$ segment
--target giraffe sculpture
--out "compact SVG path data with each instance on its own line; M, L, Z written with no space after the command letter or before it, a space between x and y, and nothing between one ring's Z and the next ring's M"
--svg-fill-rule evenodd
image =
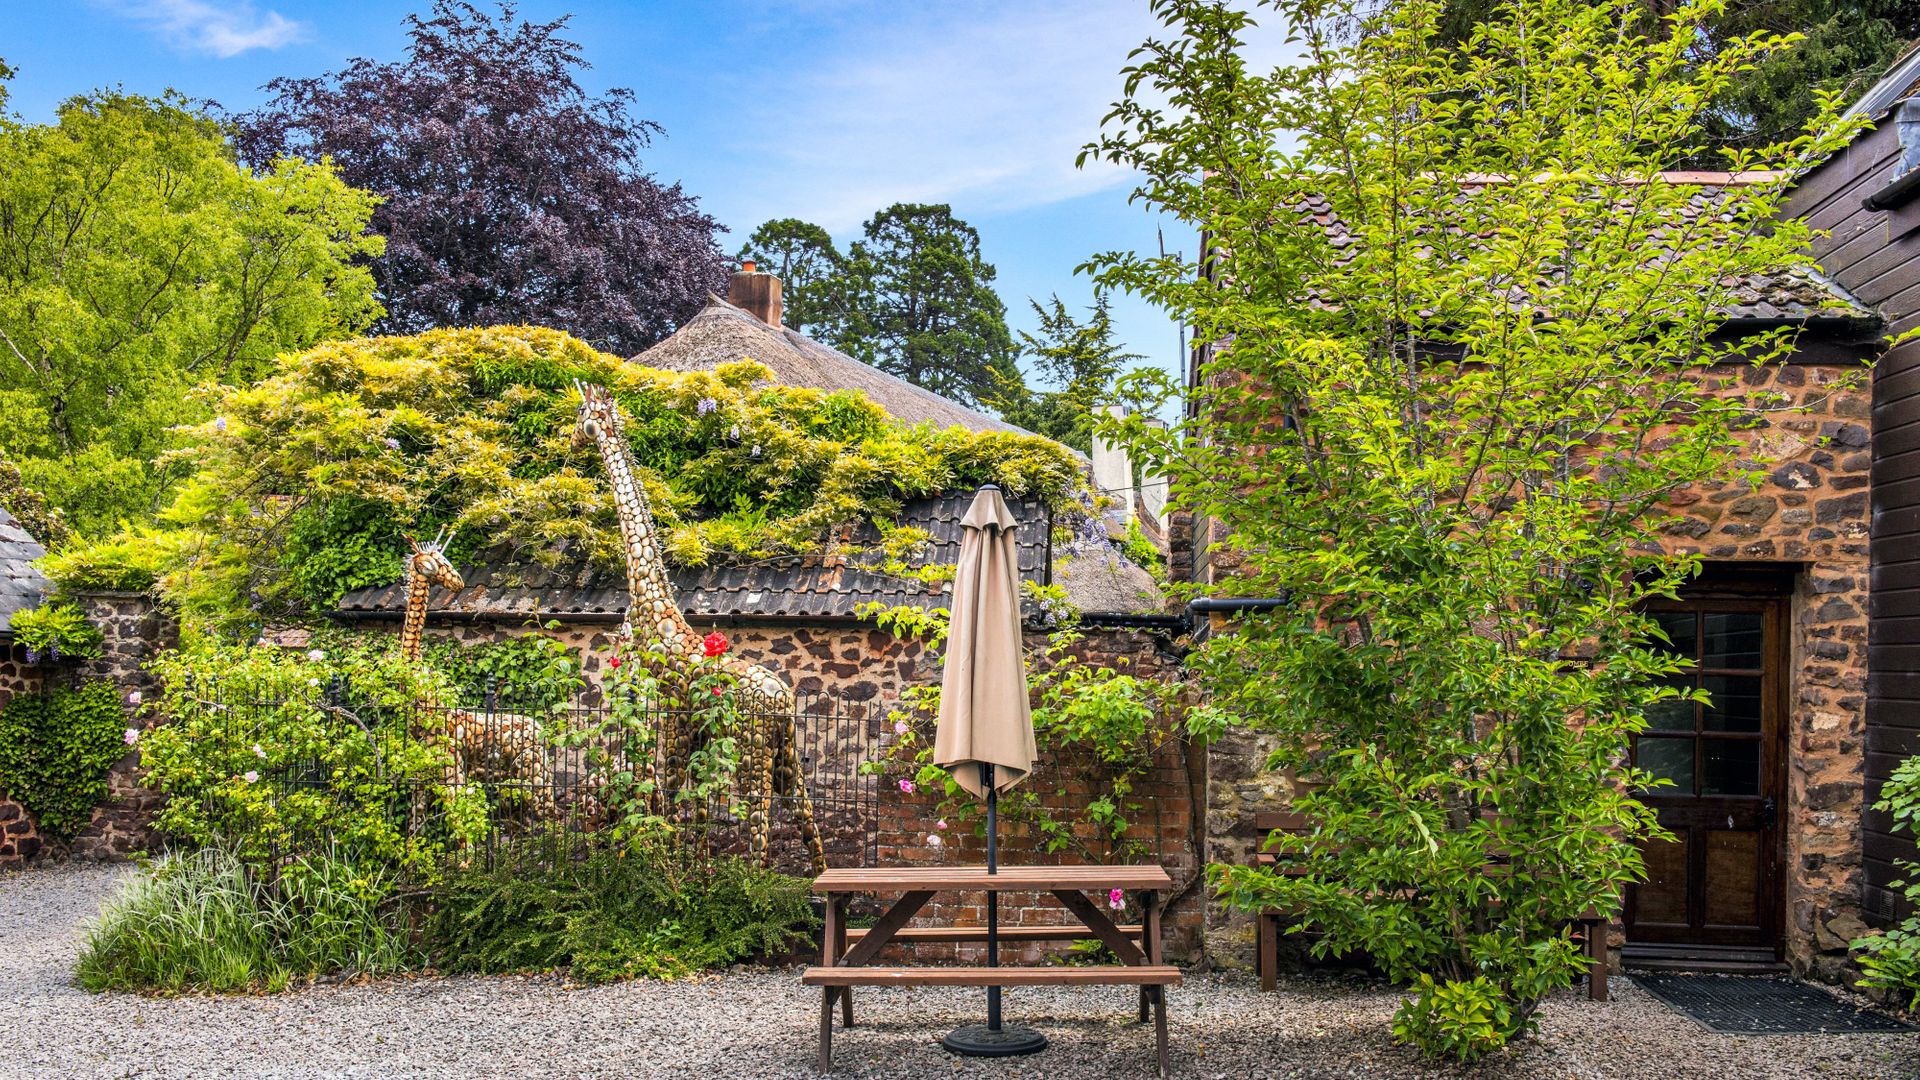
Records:
M527 781L535 808L552 819L560 815L553 797L553 785L538 724L532 717L489 713L485 720L463 709L447 710L448 761L443 770L443 781L450 796L472 778ZM405 615L400 640L401 659L411 665L420 663L429 590L435 583L454 592L464 588L464 581L444 553L445 532L425 546L410 537Z
M625 437L617 404L602 387L575 383L582 396L574 438L577 445L596 445L613 489L623 543L630 601L623 633L637 646L688 659L704 655L703 638L681 614L665 565L656 526ZM773 671L724 654L716 659L735 679L748 722L745 778L751 857L770 864L771 809L775 794L791 799L816 874L826 871L826 856L799 758L794 698L790 687ZM683 785L693 748L691 731L669 714L660 730L664 773L660 797L668 798Z

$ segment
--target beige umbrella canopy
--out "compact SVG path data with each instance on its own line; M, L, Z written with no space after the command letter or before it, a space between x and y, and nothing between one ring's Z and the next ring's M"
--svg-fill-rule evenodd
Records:
M977 798L986 795L982 766L991 766L995 789L1003 791L1027 777L1038 754L1030 713L1022 643L1016 539L1017 522L997 486L982 487L961 523L964 529L954 585L934 754L934 763L949 770L958 783Z
M962 522L963 534L953 591L934 759L965 789L986 801L987 873L997 872L997 793L1017 783L1031 773L1037 753L1028 700L1022 643L1015 533L1018 524L997 487L989 485L980 489ZM988 984L988 1023L961 1027L941 1039L947 1050L970 1056L1004 1056L1033 1053L1046 1047L1046 1037L1029 1028L1001 1024L1001 986ZM988 967L998 966L997 892L989 887L986 893Z

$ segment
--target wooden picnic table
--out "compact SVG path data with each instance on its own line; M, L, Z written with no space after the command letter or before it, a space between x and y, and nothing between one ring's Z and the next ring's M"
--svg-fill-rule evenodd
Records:
M811 886L827 898L821 965L805 970L803 984L823 987L819 1068L830 1069L834 1003L840 1000L843 1028L853 1025L851 988L856 985L1012 986L1017 985L1133 985L1139 988L1138 1021L1154 1020L1158 1069L1163 1076L1168 1068L1165 987L1181 982L1178 969L1162 961L1162 904L1173 882L1159 865L1003 867L991 875L983 865L827 870ZM936 893L945 891L1050 893L1079 921L1077 925L1002 928L997 933L1003 941L1096 939L1106 944L1120 962L1112 965L999 967L872 966L872 962L890 943L987 941L987 927L905 926ZM870 929L848 929L847 906L854 894L900 894ZM1144 922L1126 926L1116 924L1105 910L1106 893L1114 887L1138 894ZM1101 894L1098 902L1087 897L1089 891Z

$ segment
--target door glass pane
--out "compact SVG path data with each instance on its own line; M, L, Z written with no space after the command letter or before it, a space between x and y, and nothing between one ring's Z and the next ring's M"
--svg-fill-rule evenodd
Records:
M1672 786L1663 786L1651 789L1651 794L1694 794L1694 765L1695 743L1693 738L1662 738L1642 735L1638 740L1637 765L1655 778L1672 780Z
M1760 921L1760 833L1748 831L1711 830L1705 834L1705 919L1708 924L1723 926L1757 926Z
M1700 661L1702 667L1756 669L1762 668L1764 632L1762 615L1757 612L1736 612L1732 613L1704 613L1702 620L1702 645Z
M1704 756L1703 795L1759 795L1761 790L1760 777L1761 746L1758 740L1707 739L1701 739L1701 749Z
M1648 840L1643 847L1643 858L1647 876L1645 882L1635 889L1635 919L1638 924L1659 923L1684 925L1688 922L1686 901L1687 887L1687 830L1677 831L1674 840Z
M1705 708L1705 730L1758 733L1761 729L1762 711L1762 678L1758 676L1703 676L1700 683L1710 696L1710 704Z
M1660 730L1692 732L1696 730L1696 717L1697 703L1688 698L1662 700L1649 707L1645 714L1649 729ZM1686 688L1692 688L1693 680L1685 676L1668 680L1671 684Z
M1662 643L1656 638L1649 638L1650 647L1689 657L1694 656L1697 648L1694 612L1653 612L1653 620L1667 636L1669 643Z

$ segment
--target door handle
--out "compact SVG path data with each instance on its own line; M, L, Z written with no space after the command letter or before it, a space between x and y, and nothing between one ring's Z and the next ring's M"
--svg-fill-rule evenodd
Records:
M1758 822L1760 828L1766 829L1774 827L1777 813L1777 803L1775 797L1769 796L1764 798L1760 806Z

